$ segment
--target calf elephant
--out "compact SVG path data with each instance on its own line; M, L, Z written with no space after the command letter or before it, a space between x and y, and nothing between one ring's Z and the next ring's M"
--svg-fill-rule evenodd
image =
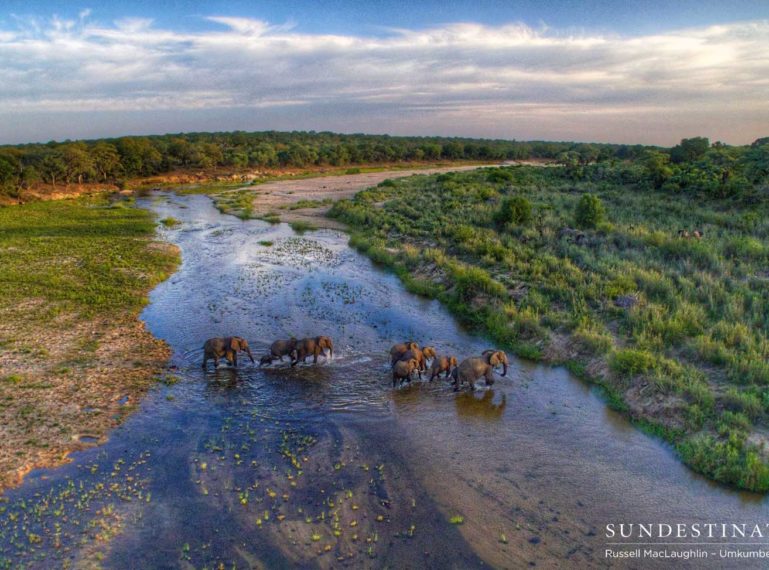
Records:
M284 356L289 356L295 349L298 341L294 336L289 339L274 341L270 347L270 353L273 358L270 360L277 359L282 361Z
M205 342L203 347L204 353L202 368L206 369L207 363L209 359L213 359L216 368L221 357L225 357L232 366L237 366L237 352L245 352L249 357L253 363L255 362L246 340L240 337L235 336L233 337L218 337L209 339Z
M436 355L436 350L432 347L426 347L423 349L412 349L401 355L399 361L406 361L412 359L412 358L417 360L419 368L419 377L422 378L422 372L427 369L426 363L428 358L435 359Z
M501 363L499 359L498 353L491 353L480 357L471 357L464 360L452 371L451 375L454 380L454 390L457 392L464 383L469 384L471 390L474 390L475 384L480 378L484 378L487 386L494 385L494 367Z
M458 362L456 356L446 356L438 357L436 356L433 360L431 365L429 382L430 380L432 382L435 377L440 377L440 373L445 373L445 378L447 379L451 372L452 368L457 366Z
M298 341L294 349L291 353L292 361L292 366L294 366L300 361L304 362L308 356L313 355L313 363L317 363L318 356L322 354L325 356L325 349L329 350L331 355L333 355L333 344L330 338L326 336L305 338Z
M493 367L499 366L501 364L503 368L502 377L506 376L507 371L509 362L507 356L505 352L490 349L483 352L482 354Z
M419 350L419 346L416 342L412 341L406 341L406 342L397 344L393 346L390 350L391 362L391 366L401 359L404 354L410 350Z
M408 381L410 381L412 376L415 371L419 372L419 365L416 359L410 359L408 360L402 360L395 363L392 371L393 383L393 387L397 386L399 382Z

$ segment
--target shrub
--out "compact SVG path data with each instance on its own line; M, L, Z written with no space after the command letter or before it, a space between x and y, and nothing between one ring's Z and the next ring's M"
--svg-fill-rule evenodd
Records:
M514 177L512 172L509 170L501 168L493 168L495 169L490 169L487 175L487 180L492 183L503 183L512 181Z
M586 229L595 229L597 226L605 221L605 210L600 198L592 194L584 194L578 202L575 215L575 222L578 227Z
M481 268L472 266L462 266L455 269L453 276L458 296L464 300L469 300L479 294L483 293L500 298L506 296L506 289L502 284L494 280L486 271Z
M494 220L497 224L502 225L509 223L519 225L526 225L532 220L532 207L530 202L525 198L521 196L512 196L514 197L505 198L497 211L494 215Z
M642 350L628 349L623 349L615 352L611 355L610 364L611 369L619 375L628 377L647 372L655 367L656 359L650 352Z

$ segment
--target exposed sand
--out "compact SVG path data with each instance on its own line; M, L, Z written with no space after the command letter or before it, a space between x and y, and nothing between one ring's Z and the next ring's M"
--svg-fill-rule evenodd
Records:
M274 181L253 187L254 198L253 205L253 214L258 217L271 212L277 213L283 222L305 221L317 227L344 229L342 224L325 216L330 205L291 210L287 208L303 200L311 200L320 201L328 199L335 201L348 198L365 189L376 185L387 179L401 178L416 175L425 175L448 172L473 170L485 167L482 165L464 165L433 168L400 170L290 180Z
M136 314L128 313L121 316L86 319L71 311L63 311L46 323L29 318L29 312L45 306L45 301L31 299L23 306L0 307L0 439L0 490L19 484L27 473L36 467L52 467L68 461L71 452L103 443L112 429L121 423L135 408L141 398L165 370L170 351L167 345L150 334ZM161 242L148 242L147 248L177 249Z

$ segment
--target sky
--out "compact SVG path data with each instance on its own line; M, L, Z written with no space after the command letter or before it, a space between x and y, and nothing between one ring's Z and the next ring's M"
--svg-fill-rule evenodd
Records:
M0 144L190 131L297 130L484 137L526 140L564 140L671 145L686 137L704 136L732 144L745 144L769 134L769 3L765 0L696 1L598 0L351 1L145 0L123 1L4 0L0 5Z

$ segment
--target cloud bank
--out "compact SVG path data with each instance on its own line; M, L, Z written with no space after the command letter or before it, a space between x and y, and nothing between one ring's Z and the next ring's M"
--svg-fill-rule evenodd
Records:
M252 19L232 17L210 17L212 29L193 33L156 27L151 20L125 19L106 25L92 21L86 10L75 20L16 19L0 28L0 138L0 142L190 130L308 129L501 137L590 140L670 144L685 136L701 135L742 144L769 133L769 21L757 21L690 29L639 37L568 33L514 24L493 27L470 23L446 25L422 30L394 29L376 37L310 34Z

